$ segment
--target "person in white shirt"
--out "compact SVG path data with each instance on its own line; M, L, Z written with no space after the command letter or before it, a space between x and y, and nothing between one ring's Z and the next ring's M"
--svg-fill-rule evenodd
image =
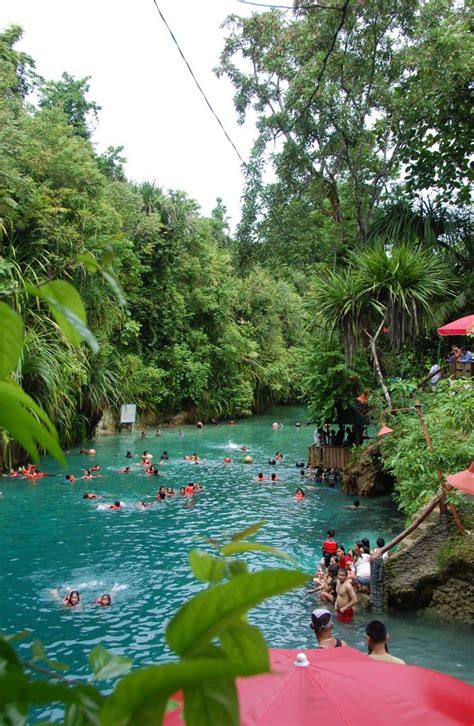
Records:
M371 576L370 563L370 555L365 552L361 542L357 542L353 549L356 556L353 567L355 575L355 582L359 587L361 589L369 589L370 587Z

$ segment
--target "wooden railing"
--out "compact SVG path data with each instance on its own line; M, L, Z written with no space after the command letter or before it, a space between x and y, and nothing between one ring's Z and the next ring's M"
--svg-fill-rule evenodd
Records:
M312 468L316 468L320 467L325 468L331 468L344 469L348 462L351 456L351 449L347 447L325 446L321 446L319 447L313 444L308 447L308 466Z

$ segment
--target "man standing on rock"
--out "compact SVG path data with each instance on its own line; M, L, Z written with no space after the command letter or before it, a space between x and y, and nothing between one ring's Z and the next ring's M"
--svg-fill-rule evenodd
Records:
M347 573L347 569L340 568L338 572L336 590L336 613L337 619L341 622L350 622L354 615L354 611L353 607L359 601Z

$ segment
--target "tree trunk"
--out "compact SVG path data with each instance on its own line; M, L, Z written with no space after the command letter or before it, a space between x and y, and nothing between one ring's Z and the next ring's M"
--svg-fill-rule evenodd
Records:
M378 379L384 395L386 401L389 408L393 408L391 398L387 387L384 380L380 365L376 348L376 341L385 323L386 322L382 321L375 335L371 336L367 331L365 331L368 337L375 370Z

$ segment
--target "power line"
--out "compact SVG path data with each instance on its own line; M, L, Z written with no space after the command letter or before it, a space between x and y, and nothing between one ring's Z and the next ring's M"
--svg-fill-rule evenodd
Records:
M218 115L212 106L194 73L179 44L173 32L167 22L163 14L156 1L157 0L152 0L163 22L176 46L192 77L194 82L205 101L208 107L220 126L227 139L233 148L239 159L244 166L247 166L236 146L230 137Z

